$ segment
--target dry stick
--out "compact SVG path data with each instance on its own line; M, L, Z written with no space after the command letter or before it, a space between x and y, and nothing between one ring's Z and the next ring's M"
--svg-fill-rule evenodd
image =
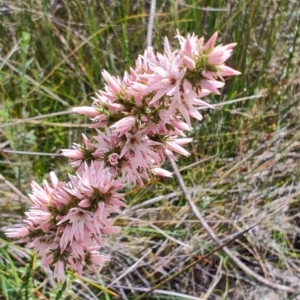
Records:
M150 9L149 18L147 32L147 38L146 43L147 41L147 47L150 47L152 44L152 35L154 23L155 12L156 8L156 0L151 0L151 4Z
M203 217L202 217L192 199L187 191L186 187L182 178L179 172L176 164L173 160L169 159L173 169L180 188L183 194L191 209L195 215L198 219L205 230L219 247L222 246L222 242L219 239ZM223 246L223 250L236 264L236 265L246 273L247 273L258 281L271 288L278 290L280 290L291 293L296 293L297 290L283 285L271 282L263 277L259 275L252 270L239 260L227 246Z
M153 294L161 295L174 296L177 298L175 299L198 300L206 300L206 299L188 295L176 292L171 291L161 290L155 289L157 290L153 290ZM123 289L127 289L127 290L131 289L135 291L143 292L147 291L147 288L137 287L131 287L119 285L114 287L116 288ZM174 299L173 297L172 299Z
M259 95L254 95L246 97L239 98L232 100L230 100L212 104L214 108L221 107L239 102L247 100L255 99L263 97L263 95L257 94ZM200 107L199 110L201 109Z
M62 111L53 113L45 114L29 118L24 119L20 119L10 123L0 124L0 128L2 128L16 125L32 121L34 121L46 118L63 115L70 114L74 113L70 110L64 110L66 111Z
M54 153L35 152L27 151L12 150L6 149L0 149L0 154L1 152L6 153L14 154L27 155L44 156L63 156L62 154Z

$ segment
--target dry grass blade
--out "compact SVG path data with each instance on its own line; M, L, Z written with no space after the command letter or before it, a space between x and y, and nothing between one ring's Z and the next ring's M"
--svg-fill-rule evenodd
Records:
M24 78L25 78L36 87L38 87L41 89L52 98L56 100L65 106L68 107L70 106L68 102L67 102L61 98L55 93L50 90L46 87L42 85L31 77L26 74L22 74L18 68L14 67L11 63L7 61L2 57L0 55L0 61L1 61L11 69L18 74L24 76Z
M0 174L0 180L4 182L5 186L6 185L19 196L20 196L21 199L28 204L30 204L31 203L27 197L18 189L10 182L4 178L4 176Z
M63 115L68 115L72 113L74 113L73 112L69 110L64 110L66 111L63 111L52 113L41 115L30 118L22 119L12 122L4 124L0 124L0 128L4 128L6 127L13 126L25 123L28 123L32 121L35 121L47 118Z
M37 152L25 151L21 151L5 149L0 149L0 154L1 152L15 154L25 155L42 156L57 156L61 157L62 155L63 154L53 153Z
M140 300L145 298L144 297L150 294L154 290L168 282L183 272L188 270L195 265L204 260L209 258L211 256L218 251L222 249L237 239L242 236L247 232L254 228L254 227L258 225L259 224L255 224L250 227L239 233L233 238L224 243L223 243L208 253L193 262L182 269L176 272L175 274L169 275L169 277L155 285L155 286L147 291L147 292L136 298L136 300Z

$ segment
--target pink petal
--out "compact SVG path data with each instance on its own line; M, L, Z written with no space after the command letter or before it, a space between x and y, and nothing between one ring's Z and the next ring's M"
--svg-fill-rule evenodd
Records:
M94 107L88 106L83 106L79 107L76 107L72 108L72 111L80 114L87 115L93 117L95 117L99 115L99 113Z
M173 176L172 173L164 169L160 168L152 168L151 170L153 174L160 176L167 177L171 177Z

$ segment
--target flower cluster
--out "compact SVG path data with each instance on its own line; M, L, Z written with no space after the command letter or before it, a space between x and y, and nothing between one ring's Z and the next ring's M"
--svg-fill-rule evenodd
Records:
M104 90L97 93L91 106L73 108L75 112L92 117L94 128L106 127L105 134L98 130L92 142L85 138L84 145L73 150L63 150L63 154L74 160L74 166L80 166L85 159L103 161L106 167L113 169L115 173L127 179L128 184L141 185L153 174L171 176L169 172L160 168L161 163L168 157L175 159L174 152L186 156L190 154L181 146L192 140L185 137L184 132L191 130L191 117L201 121L202 117L198 110L213 107L201 99L211 93L219 94L219 88L224 86L223 77L240 74L239 72L227 67L224 63L229 57L235 44L214 47L217 37L216 32L205 45L203 38L199 38L195 35L188 35L186 39L178 33L177 37L180 43L180 48L172 51L168 39L164 40L164 53L155 54L152 48L148 48L136 61L135 67L124 73L122 78L112 76L107 72L103 70L102 75L106 83Z
M122 179L115 179L113 175L108 168L104 168L102 162L91 162L90 167L85 163L82 171L75 176L69 175L69 183L59 182L53 171L50 175L52 187L45 180L42 187L35 182L32 182L32 194L29 195L33 203L31 209L26 213L25 226L20 228L11 228L7 230L6 235L10 237L22 238L22 242L27 242L29 247L35 249L42 258L44 265L55 264L55 275L58 280L63 280L66 266L70 267L80 274L84 265L89 267L95 269L94 265L100 265L105 261L105 257L97 251L102 244L102 235L117 232L118 228L111 226L109 219L110 213L120 213L120 207L126 206L120 199L123 195L117 192L123 187Z
M164 53L156 53L149 47L136 61L135 67L124 73L123 78L115 77L103 70L102 75L106 83L104 90L97 92L91 106L77 107L73 111L91 117L93 122L91 127L95 129L95 135L89 139L83 134L83 144L74 144L73 149L64 149L61 153L72 160L72 165L78 169L76 175L69 175L69 182L59 182L54 173L50 173L52 188L45 180L42 187L33 181L31 198L33 202L32 208L26 213L25 226L17 229L12 228L7 231L7 236L21 238L41 256L45 265L55 265L55 275L59 281L64 278L65 268L70 268L81 274L84 265L92 268L96 265L101 265L105 259L98 251L102 243L102 236L117 231L110 223L111 213L120 213L120 208L126 205L121 201L122 195L118 192L126 185L142 185L155 175L164 176L171 176L170 172L160 167L167 157L176 159L174 152L188 157L189 153L182 146L192 140L185 137L184 131L191 131L191 118L202 120L199 110L213 107L202 99L211 93L219 94L219 89L225 85L223 77L241 74L224 64L231 54L235 44L215 46L217 32L207 42L193 34L185 38L178 33L179 49L171 50L169 41L165 37L164 46Z

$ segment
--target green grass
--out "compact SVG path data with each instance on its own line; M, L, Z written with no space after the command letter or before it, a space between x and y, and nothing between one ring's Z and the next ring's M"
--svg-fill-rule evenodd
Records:
M294 195L299 189L299 81L300 5L297 0L282 1L264 0L244 0L234 1L193 0L185 2L157 1L153 42L154 49L161 50L164 36L168 36L175 44L176 27L183 34L193 32L206 38L219 31L218 43L238 42L233 56L227 64L241 71L242 75L227 80L221 95L209 98L214 104L256 95L253 99L222 106L213 111L204 111L204 122L195 122L191 135L195 140L189 148L193 155L178 160L179 169L204 159L202 163L187 168L181 172L187 187L193 190L193 200L219 237L224 239L263 218L263 225L229 245L247 265L264 277L279 280L278 274L285 274L284 284L291 287L293 278L300 274L298 225L299 195ZM74 106L88 105L95 91L103 87L100 71L104 69L115 75L119 75L132 66L136 57L144 51L150 3L139 1L91 1L54 1L52 6L46 1L11 1L1 8L0 20L0 146L8 150L27 151L26 155L1 152L0 169L0 237L4 238L2 229L22 221L22 216L28 207L17 192L28 194L31 180L41 182L54 169L62 180L66 179L67 172L73 172L65 158L57 156L31 155L30 151L56 155L61 148L70 148L72 142L81 142L81 132L89 135L92 131L87 128L88 119L70 113L60 114ZM210 251L215 246L188 207L175 179L166 179L150 183L143 188L127 192L126 202L133 208L115 222L123 227L122 233L109 239L104 251L113 257L101 274L84 273L84 278L97 282L98 286L73 277L64 285L55 288L49 276L30 251L2 240L0 244L0 299L78 299L79 291L86 293L88 299L115 299L111 294L101 291L101 285L133 300L144 291L133 289L151 286L187 265L199 256ZM246 299L243 289L260 296L261 291L268 293L260 283L247 276L221 251L179 275L158 289L185 295L212 298L220 297ZM145 299L181 299L178 295L156 293ZM123 274L145 254L138 266L111 286L114 279ZM147 200L164 195L163 199L147 205ZM188 251L169 236L193 248ZM284 300L295 296L276 291ZM176 190L179 195L169 195ZM15 186L14 191L7 183Z

